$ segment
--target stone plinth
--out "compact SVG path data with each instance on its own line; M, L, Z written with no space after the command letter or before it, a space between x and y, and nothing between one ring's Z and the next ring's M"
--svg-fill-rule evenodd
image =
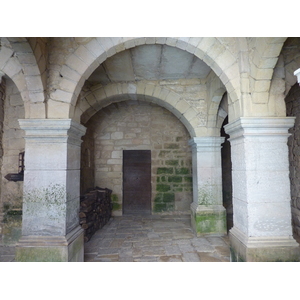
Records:
M49 253L49 261L68 261L74 259L83 260L83 232L79 226L80 166L80 152L81 138L85 131L85 127L71 120L31 119L33 120L19 120L21 128L25 130L25 162L24 185L22 230L22 237L17 248L16 260L25 261L32 261L33 257L35 261L45 260L45 253Z
M232 163L233 197L233 220L234 226L230 232L231 247L234 260L243 261L282 261L295 260L295 255L299 250L298 244L292 237L289 170L287 139L289 135L288 130L294 123L294 118L241 118L225 126L225 130L230 136Z
M191 221L192 227L197 236L209 234L223 235L226 234L226 212L222 202L222 183L221 160L221 145L224 141L224 137L201 137L197 138L191 139L189 143L192 147L193 173L193 202L191 205Z

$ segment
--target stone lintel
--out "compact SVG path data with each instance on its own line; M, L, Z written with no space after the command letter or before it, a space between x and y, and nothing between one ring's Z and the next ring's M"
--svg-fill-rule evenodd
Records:
M84 236L84 230L79 226L78 226L70 232L65 236L22 236L18 243L16 247L16 261L33 261L37 262L44 261L83 261L84 249L84 244L83 240Z

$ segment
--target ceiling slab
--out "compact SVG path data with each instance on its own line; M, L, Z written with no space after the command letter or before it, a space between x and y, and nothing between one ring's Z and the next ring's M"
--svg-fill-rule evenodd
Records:
M188 52L177 48L165 45L142 45L120 52L109 58L98 68L94 72L88 80L89 82L105 84L112 82L128 82L138 80L174 80L188 78L194 78L203 79L207 77L211 70L204 62Z

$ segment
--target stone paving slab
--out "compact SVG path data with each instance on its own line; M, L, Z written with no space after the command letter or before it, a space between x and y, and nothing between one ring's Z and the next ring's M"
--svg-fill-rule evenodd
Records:
M191 229L190 222L190 216L185 215L181 216L174 216L170 215L164 216L155 215L153 216L129 216L115 217L111 218L110 222L97 232L88 243L85 244L85 261L94 262L229 262L230 258L228 237L196 237ZM96 256L94 252L97 246L97 242L99 248ZM100 240L93 244L93 238ZM102 231L106 234L100 239ZM109 226L113 226L114 230L109 230Z
M221 237L196 237L193 233L190 227L190 216L163 216L155 215L153 216L133 216L113 217L103 228L96 232L89 242L85 243L85 261L88 262L230 262L229 240L227 236ZM13 262L15 254L15 247L8 247L0 244L0 262Z
M0 244L0 262L13 262L15 257L15 247L5 246L4 246Z

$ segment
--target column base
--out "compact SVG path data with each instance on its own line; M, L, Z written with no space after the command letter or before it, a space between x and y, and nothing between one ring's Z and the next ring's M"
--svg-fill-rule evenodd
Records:
M300 249L299 245L292 236L281 236L248 237L240 231L234 227L230 230L229 234L231 257L231 261L238 262L300 262Z
M20 239L16 249L15 261L19 262L84 262L84 230L79 226L65 236L24 236Z
M226 235L227 231L226 224L226 211L224 207L220 205L198 205L192 202L191 207L191 222L192 228L194 232L197 236L210 235L216 235L220 236L222 235Z

